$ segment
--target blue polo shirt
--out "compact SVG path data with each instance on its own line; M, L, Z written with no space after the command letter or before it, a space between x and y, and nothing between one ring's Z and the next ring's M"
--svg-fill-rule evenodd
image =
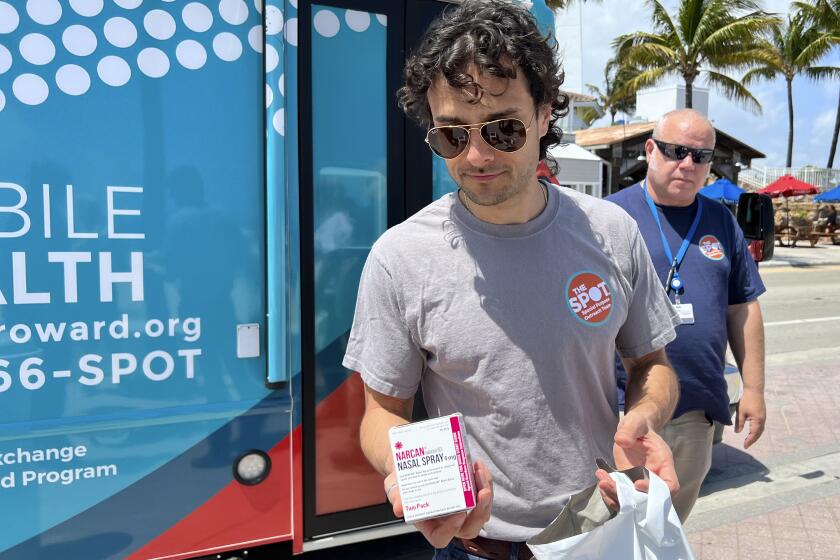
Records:
M700 221L679 269L679 275L684 284L684 292L680 297L680 303L693 305L695 323L677 326L677 338L666 347L666 352L680 380L680 397L674 418L693 410L703 410L709 418L727 424L731 424L726 383L723 375L725 352L727 344L727 306L753 301L766 291L741 230L731 212L719 202L704 197ZM636 184L606 198L626 210L636 221L663 286L666 282L671 263L666 255L659 229L648 206L641 184ZM670 247L671 254L676 255L694 219L698 205L696 200L689 207L656 206L662 227ZM619 388L623 390L626 382L626 374L617 360L617 379ZM673 291L670 296L673 303Z

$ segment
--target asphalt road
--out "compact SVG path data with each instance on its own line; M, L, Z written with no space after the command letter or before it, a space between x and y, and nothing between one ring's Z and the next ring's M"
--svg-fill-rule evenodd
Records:
M760 298L765 325L766 351L768 364L799 363L828 356L840 356L840 265L814 267L761 267L760 272L768 291Z

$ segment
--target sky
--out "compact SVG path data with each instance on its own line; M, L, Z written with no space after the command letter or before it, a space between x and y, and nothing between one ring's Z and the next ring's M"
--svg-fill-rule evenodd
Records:
M763 113L758 117L711 89L709 93L709 117L717 128L766 154L766 158L753 160L753 168L785 166L788 130L787 93L784 79L779 78L773 81L764 81L751 85L749 89L762 105ZM794 131L793 166L813 165L819 167L826 166L837 109L840 80L814 82L801 75L793 81L793 95L795 122ZM590 1L582 5L583 84L595 84L603 89L603 71L605 63L612 55L611 43L616 36L638 30L651 31L649 11L645 2L638 0L606 0L595 2ZM766 11L787 15L791 2L787 0L759 0ZM820 62L824 65L840 66L840 48L835 50ZM664 4L672 15L676 13L677 0L664 0ZM594 126L609 126L609 116L596 122ZM834 167L840 167L840 148L835 156ZM668 78L660 86L676 83L677 78ZM700 87L705 87L701 80Z

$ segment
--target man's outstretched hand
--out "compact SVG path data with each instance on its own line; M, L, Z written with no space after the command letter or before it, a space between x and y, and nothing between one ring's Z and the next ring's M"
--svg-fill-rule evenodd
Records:
M476 537L481 529L489 519L491 514L493 494L493 486L492 477L484 464L477 460L474 464L474 478L476 486L476 507L469 513L459 513L417 522L415 526L435 548L445 548L454 537L471 539ZM396 474L392 472L384 479L384 486L388 499L392 503L394 515L402 518L404 514L399 487L396 483Z
M630 410L619 424L614 440L614 459L617 470L624 470L638 466L643 466L661 478L667 485L673 498L679 490L679 485L670 448L658 434L651 429L645 417ZM606 504L613 510L619 510L616 484L605 470L599 468L596 472L599 489ZM637 480L634 485L638 491L647 492L649 487L649 480Z

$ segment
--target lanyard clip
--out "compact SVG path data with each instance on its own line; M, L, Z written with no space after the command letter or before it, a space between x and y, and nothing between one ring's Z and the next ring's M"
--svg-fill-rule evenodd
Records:
M670 283L670 287L677 295L681 295L684 291L684 285L680 278L678 273L675 271L672 278Z
M684 285L677 270L677 262L675 258L670 268L666 282L666 293L670 294L672 290L675 294L680 295L684 292Z

